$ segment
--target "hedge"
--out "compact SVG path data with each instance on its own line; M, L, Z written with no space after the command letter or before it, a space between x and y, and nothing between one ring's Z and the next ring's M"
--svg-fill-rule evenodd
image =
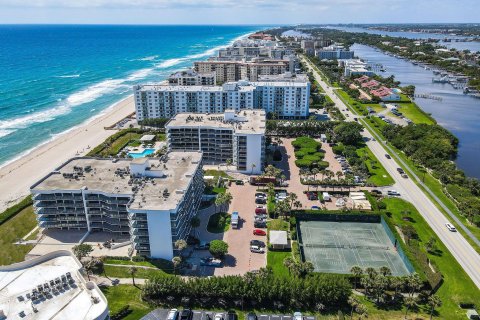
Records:
M32 205L33 203L31 196L28 196L25 198L17 204L7 209L2 213L0 215L0 225L1 225L13 217L26 208Z

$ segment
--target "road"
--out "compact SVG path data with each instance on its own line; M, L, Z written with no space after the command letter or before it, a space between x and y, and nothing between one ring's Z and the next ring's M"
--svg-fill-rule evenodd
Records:
M449 222L443 214L413 180L407 178L402 178L396 169L400 167L394 158L388 160L385 156L386 152L382 144L377 141L368 130L364 130L362 134L367 142L368 146L396 182L392 188L399 192L403 197L414 205L433 230L469 276L479 289L480 287L480 256L459 232L451 232L446 229L445 224ZM333 88L323 81L317 71L313 69L311 63L302 58L303 61L313 73L316 79L327 94L346 117L348 121L353 121L354 116L341 99L335 93Z

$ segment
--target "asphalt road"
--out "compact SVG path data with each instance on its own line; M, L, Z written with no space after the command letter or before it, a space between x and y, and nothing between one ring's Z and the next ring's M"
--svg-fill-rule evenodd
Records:
M445 225L449 221L444 215L418 186L414 181L409 178L402 178L396 169L400 167L394 158L388 160L385 156L386 152L382 144L378 141L374 140L372 135L367 129L361 134L366 138L368 146L389 173L395 179L395 184L392 188L399 192L403 197L414 205L433 230L470 277L479 289L480 287L480 256L459 232L452 232L448 231ZM347 121L354 121L353 118L358 116L352 114L345 104L338 97L330 86L322 80L319 74L311 66L305 59L304 61L312 71L316 79L329 97L333 100L342 113L346 116Z

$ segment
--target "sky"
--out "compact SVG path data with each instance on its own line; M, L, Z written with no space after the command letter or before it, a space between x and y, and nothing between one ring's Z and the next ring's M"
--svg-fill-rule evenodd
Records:
M56 24L209 24L232 24L267 25L313 23L325 24L342 23L399 23L480 22L480 11L479 0L0 0L0 24L25 23Z

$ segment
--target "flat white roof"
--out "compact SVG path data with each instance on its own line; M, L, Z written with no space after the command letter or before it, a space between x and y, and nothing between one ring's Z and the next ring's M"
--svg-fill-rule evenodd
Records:
M140 141L151 141L155 139L155 135L143 135L140 139Z
M56 251L47 255L0 268L0 310L7 319L59 320L64 319L72 320L91 319L104 319L108 312L107 301L97 286L91 282L87 282L79 272L81 265L77 259L68 251ZM49 292L44 294L37 294L38 299L33 299L35 289L38 293L40 284L43 292ZM66 277L67 273L71 275L71 280ZM63 276L66 281L61 281ZM54 285L50 285L53 279Z
M284 231L271 230L269 233L269 242L273 245L288 245L288 240L287 233L288 232Z

